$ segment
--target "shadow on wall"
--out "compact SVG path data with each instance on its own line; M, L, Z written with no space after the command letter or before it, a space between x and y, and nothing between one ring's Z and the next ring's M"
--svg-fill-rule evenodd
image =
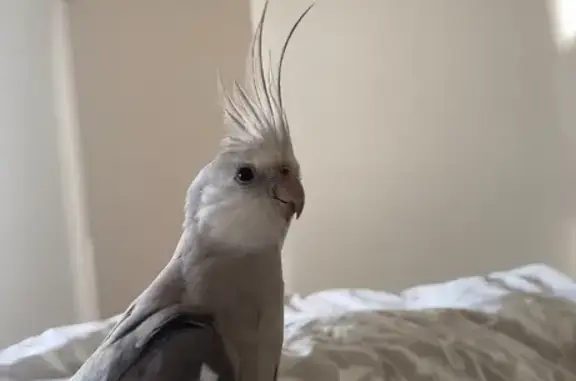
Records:
M576 39L574 39L569 46L562 50L559 55L557 77L560 123L568 148L569 154L567 158L570 167L568 173L570 185L567 189L572 196L571 211L572 209L571 222L568 227L568 234L571 238L570 253L571 254L570 273L572 276L576 276L576 213L573 213L576 209L576 176L576 171L574 167L576 164L576 107L574 106L576 103ZM576 17L574 21L576 28Z
M576 109L574 105L576 101L576 2L569 0L548 0L549 17L552 21L553 30L558 53L557 76L558 109L561 129L564 134L571 156L567 159L572 163L576 163L575 149L576 145ZM576 187L573 187L569 189L572 194L576 194ZM571 178L573 186L576 184L576 175ZM576 271L576 260L574 264ZM570 171L574 174L576 171Z
M216 83L217 68L221 70L225 78L241 79L244 74L244 64L251 32L248 0L229 1L217 0L210 1L105 0L71 2L71 28L79 102L79 118L86 175L90 224L94 245L99 298L103 317L120 312L149 283L170 257L180 235L185 192L188 185L200 169L214 155L222 130Z
M502 2L439 0L432 2L377 0L319 2L294 39L285 64L284 87L287 111L294 133L295 146L301 162L308 194L306 212L294 227L285 246L287 286L293 291L306 292L329 287L371 287L395 290L414 284L504 269L532 262L544 262L569 272L573 254L566 228L572 216L566 178L573 165L566 160L565 137L559 123L556 82L558 54L554 43L545 1L510 1ZM310 1L274 1L270 14L267 43L278 47L295 17ZM262 0L253 0L253 4L262 5Z
M576 107L574 107L576 100L576 40L571 46L560 54L558 66L558 77L559 103L561 123L562 128L568 139L572 144L576 144ZM576 162L576 157L572 157L573 162ZM572 153L576 153L573 149Z

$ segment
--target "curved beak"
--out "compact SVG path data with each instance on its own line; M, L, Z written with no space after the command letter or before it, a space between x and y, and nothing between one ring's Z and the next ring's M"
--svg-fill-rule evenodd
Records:
M273 197L282 203L291 205L293 214L296 214L296 218L299 218L304 208L305 200L305 193L301 181L294 175L291 173L281 177L273 189Z

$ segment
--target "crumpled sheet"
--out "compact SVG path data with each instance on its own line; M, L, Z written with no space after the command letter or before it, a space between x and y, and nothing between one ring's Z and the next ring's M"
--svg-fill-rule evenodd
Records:
M537 264L484 276L465 278L439 284L417 286L396 295L381 291L352 289L328 290L307 296L293 295L286 298L285 344L279 375L279 381L330 381L334 380L357 381L381 380L386 381L454 380L519 381L576 380L576 337L576 285L572 279L544 265ZM120 317L116 316L107 320L51 329L38 336L26 340L0 352L0 381L30 381L67 380L100 343Z

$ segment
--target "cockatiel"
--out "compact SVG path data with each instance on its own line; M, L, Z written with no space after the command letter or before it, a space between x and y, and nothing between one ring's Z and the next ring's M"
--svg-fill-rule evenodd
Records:
M276 75L265 75L262 60L262 30L268 4L266 3L252 43L252 97L236 83L231 94L224 93L224 110L229 131L222 141L221 148L215 159L202 169L188 190L182 236L170 261L146 290L134 300L115 327L101 345L74 375L70 381L196 381L200 380L271 381L276 379L283 339L283 308L284 288L280 254L292 217L299 217L304 208L305 194L301 184L299 164L295 157L281 95L280 80L283 58L293 32L311 7L302 14L290 32L282 49Z

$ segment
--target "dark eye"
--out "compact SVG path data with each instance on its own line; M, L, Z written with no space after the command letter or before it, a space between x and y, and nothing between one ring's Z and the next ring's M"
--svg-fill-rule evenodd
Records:
M239 168L238 169L235 177L238 182L243 183L248 183L252 181L253 180L255 176L254 171L251 167L247 166L243 166Z
M289 167L287 166L284 166L280 167L280 174L284 176L288 175L291 171Z

